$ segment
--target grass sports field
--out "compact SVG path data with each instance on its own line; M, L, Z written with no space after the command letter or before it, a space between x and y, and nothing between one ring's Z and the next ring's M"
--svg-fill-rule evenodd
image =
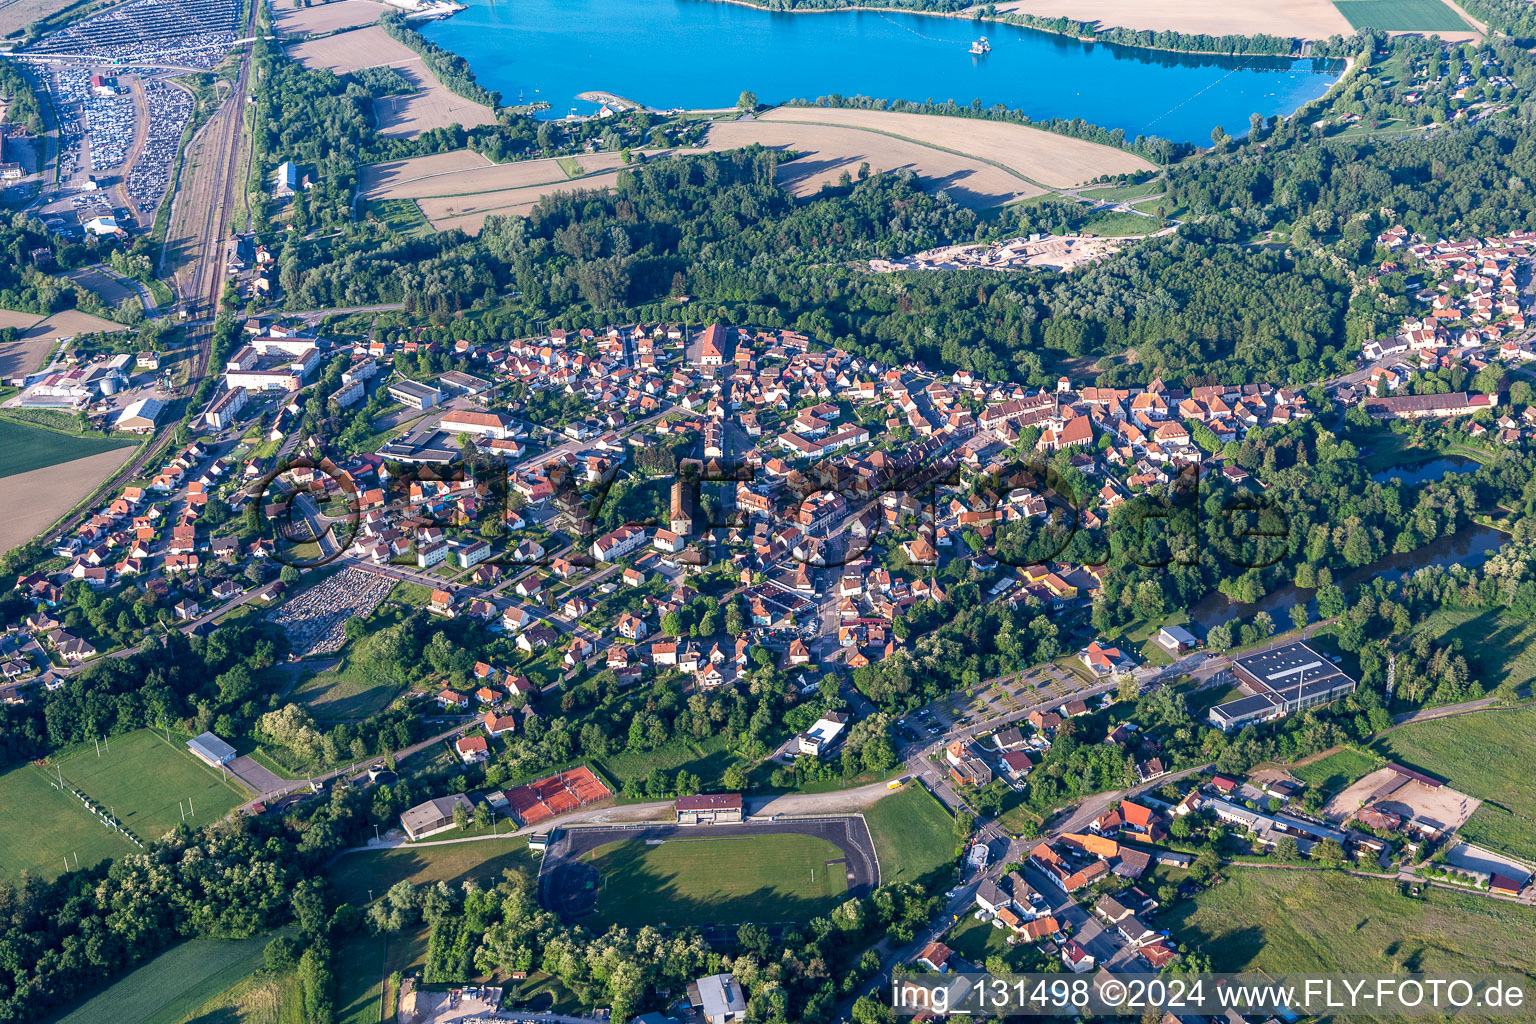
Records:
M1388 758L1446 779L1452 787L1484 801L1460 830L1460 835L1469 841L1527 859L1536 859L1536 794L1528 783L1531 763L1536 756L1536 708L1513 711L1489 711L1409 725L1388 733L1372 747Z
M232 985L255 971L261 965L263 951L272 936L265 935L238 941L194 940L170 948L58 1020L57 1024L98 1024L107 1020L117 1024L175 1024Z
M1262 969L1272 972L1330 972L1388 974L1409 971L1443 976L1480 972L1526 975L1536 969L1536 947L1509 939L1536 931L1536 909L1429 887L1426 899L1408 898L1394 882L1355 877L1333 872L1289 871L1252 868L1231 870L1228 881L1159 913L1158 926L1171 929L1173 940L1211 955L1216 971ZM1480 1018L1457 1014L1458 1021Z
M952 818L932 795L915 782L908 782L903 789L882 799L863 813L874 843L880 866L882 884L918 881L931 872L947 867L953 860L957 842Z
M637 927L647 924L684 924L800 921L832 910L842 899L848 884L842 864L827 864L843 857L835 845L817 837L787 833L775 833L743 838L675 839L653 844L644 840L622 840L590 851L581 859L596 869L601 877L596 929L611 925Z
M99 436L76 437L6 419L0 419L0 478L58 465L111 450L134 446L135 441Z
M418 885L446 881L451 885L472 879L487 887L498 881L505 869L523 869L531 875L537 873L537 865L524 836L436 846L424 846L349 854L337 860L326 873L346 901L356 906L367 905L370 890L376 899L398 881L407 880ZM507 832L509 827L503 823L502 831Z
M1385 31L1470 32L1470 27L1457 13L1438 0L1336 0L1335 5L1356 30L1373 29Z
M69 858L69 867L73 870L77 857L80 868L129 853L134 849L126 840L97 821L74 798L55 789L39 769L28 763L0 775L0 875L13 882L24 871L50 880L65 871L65 857Z
M182 820L177 801L191 802L191 823L209 825L246 799L245 792L199 761L183 747L168 745L162 737L146 729L110 739L110 748L97 757L94 745L59 761L66 785L79 789L102 806L113 808L118 818L137 835L146 840L163 834ZM132 851L128 842L99 822L77 799L56 789L49 781L52 771L27 764L0 775L0 872L14 878L22 869L52 878L62 871L65 856L82 867Z
M1351 747L1346 747L1308 764L1290 769L1291 774L1311 788L1319 790L1327 796L1340 792L1352 782L1381 766L1378 758Z
M183 819L178 805L191 803L187 821L195 827L210 824L249 798L244 790L192 755L178 736L167 743L163 735L146 729L112 738L99 757L92 746L61 762L65 781L79 788L102 805L114 808L118 819L142 838L154 838L176 827Z

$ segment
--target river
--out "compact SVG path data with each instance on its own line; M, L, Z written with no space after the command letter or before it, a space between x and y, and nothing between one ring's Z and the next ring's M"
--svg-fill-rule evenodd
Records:
M752 90L763 103L841 94L916 101L1003 104L1037 119L1078 118L1112 129L1207 145L1217 124L1233 135L1246 133L1250 114L1283 115L1322 95L1341 74L1340 62L1275 58L1198 56L1094 43L1007 25L922 15L850 10L789 14L709 0L465 0L469 8L446 19L418 26L423 35L467 59L482 86L499 91L504 103L546 101L552 118L596 109L575 97L586 91L606 91L659 109L731 107L742 90ZM985 33L993 51L973 57L967 47Z
M1488 527L1473 524L1450 536L1440 538L1411 552L1392 554L1368 565L1336 575L1333 582L1347 594L1377 578L1394 581L1427 566L1460 564L1469 567L1479 566L1508 539L1506 534ZM1312 604L1315 591L1288 585L1271 592L1253 604L1236 603L1213 591L1189 609L1189 619L1204 632L1216 625L1235 621L1248 622L1260 611L1267 612L1281 630L1289 627L1289 609L1299 603L1307 604L1315 619L1317 611Z

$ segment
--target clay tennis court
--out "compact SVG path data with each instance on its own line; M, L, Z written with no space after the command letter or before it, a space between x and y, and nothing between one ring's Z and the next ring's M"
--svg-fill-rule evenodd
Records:
M585 766L581 766L508 790L503 794L515 815L525 825L531 825L574 810L587 804L610 797L613 793Z

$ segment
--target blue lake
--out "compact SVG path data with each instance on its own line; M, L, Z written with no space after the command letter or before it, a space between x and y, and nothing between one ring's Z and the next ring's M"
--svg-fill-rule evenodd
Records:
M482 85L500 92L504 103L546 101L552 117L595 109L575 98L584 91L606 91L659 109L731 107L742 90L752 90L763 103L836 94L920 101L1003 104L1038 120L1077 117L1113 129L1208 145L1212 127L1220 125L1233 135L1246 133L1250 114L1282 115L1323 94L1341 73L1339 62L1266 58L1194 56L1092 43L1001 24L929 16L860 11L789 14L702 0L464 0L470 8L447 19L418 26L426 37L466 58ZM982 33L989 37L993 52L973 57L967 48Z

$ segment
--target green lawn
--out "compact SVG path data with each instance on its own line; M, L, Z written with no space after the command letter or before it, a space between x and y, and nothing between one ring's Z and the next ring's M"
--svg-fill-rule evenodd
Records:
M57 465L110 450L134 446L136 441L97 435L72 436L6 419L0 418L0 478Z
M1329 972L1369 974L1424 973L1443 976L1481 972L1526 975L1536 971L1536 945L1512 937L1536 934L1536 910L1478 896L1428 888L1425 900L1403 896L1396 883L1333 872L1292 871L1232 868L1228 881L1159 913L1158 926L1172 930L1174 940L1211 955L1216 971ZM1482 1018L1457 1014L1458 1021Z
M370 889L376 899L398 881L407 880L419 885L443 880L455 885L471 878L485 886L495 884L505 869L522 869L532 873L537 872L537 862L528 847L526 837L509 837L471 842L354 853L341 857L328 869L327 876L346 901L356 906L366 905Z
M153 730L142 730L110 739L99 758L92 746L62 761L64 781L80 789L98 803L113 809L119 820L143 840L153 839L174 828L183 818L179 807L191 804L186 821L195 826L209 825L249 798L244 790L192 755L174 733L170 743Z
M1352 747L1346 747L1309 764L1290 769L1290 773L1313 789L1319 790L1327 796L1331 796L1341 791L1353 782L1379 767L1381 762L1378 758Z
M1140 236L1150 234L1161 229L1163 224L1154 217L1144 216L1137 213L1114 211L1106 211L1091 215L1078 229L1081 233L1115 237L1124 236Z
M386 225L395 233L409 233L417 230L428 229L430 225L414 199L385 199L366 202L365 214L373 216Z
M371 935L363 930L343 938L335 946L334 974L336 978L336 1024L380 1024L386 1002L384 990L392 973L421 967L425 963L429 928L393 935ZM389 1002L394 1002L395 993L391 990Z
M863 813L873 840L879 862L882 884L920 881L930 874L944 870L952 863L958 842L955 835L953 819L936 798L916 782L908 782L903 789L882 799Z
M1536 621L1518 618L1496 609L1482 610L1443 610L1433 613L1426 623L1441 640L1457 639L1461 641L1461 650L1471 670L1471 677L1490 690L1507 681L1522 685L1536 679Z
M1384 31L1467 31L1470 27L1457 13L1438 0L1335 0L1334 5L1356 30L1372 29Z
M175 1024L261 966L263 949L271 937L266 935L238 941L192 940L170 948L81 1005L67 1015L57 1019L58 1024L100 1024L106 1020L116 1024Z
M944 936L943 942L962 958L976 965L984 965L987 958L992 955L1005 956L1012 950L1006 941L1007 929L994 927L991 921L980 921L968 916L951 931ZM973 911L969 907L965 913L969 914Z
M1465 839L1527 859L1536 859L1536 791L1530 784L1531 766L1536 759L1536 708L1510 711L1488 711L1409 725L1386 734L1371 747L1390 759L1445 779L1452 787L1484 801L1459 832Z
M848 890L844 865L827 863L843 858L836 845L815 836L774 833L740 838L673 839L653 846L639 839L623 840L592 850L581 859L595 867L600 875L596 930L612 925L638 927L648 924L680 925L802 921L834 909Z
M1102 201L1124 201L1134 199L1141 199L1164 191L1166 186L1159 180L1155 179L1151 181L1133 185L1105 186L1079 190L1078 195Z

